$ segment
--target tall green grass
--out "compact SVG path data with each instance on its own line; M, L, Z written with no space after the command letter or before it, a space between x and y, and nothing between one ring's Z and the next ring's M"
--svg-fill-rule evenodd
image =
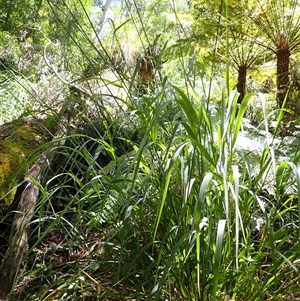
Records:
M241 105L237 104L238 95L228 87L229 70L227 65L227 79L221 86L218 105L209 97L199 96L195 90L188 72L183 72L181 85L160 73L161 82L157 82L153 91L143 96L135 95L133 88L125 100L115 97L116 103L127 104L127 110L122 110L115 116L110 116L108 109L95 121L84 116L83 129L64 138L66 145L54 144L56 158L40 189L40 197L34 218L31 223L32 236L23 272L19 278L19 291L12 295L12 300L116 300L128 298L142 300L295 300L299 297L299 209L299 155L291 152L289 160L280 160L282 144L276 145L266 143L255 153L240 148L241 130L250 95L246 96ZM183 71L188 67L188 58L181 57ZM269 123L268 114L263 114L266 130ZM247 141L257 143L254 136Z

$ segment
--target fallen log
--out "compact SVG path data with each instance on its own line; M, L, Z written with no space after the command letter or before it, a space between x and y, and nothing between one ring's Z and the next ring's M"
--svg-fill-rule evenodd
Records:
M18 202L17 209L14 213L14 217L11 228L8 247L5 253L0 269L0 300L8 296L13 289L23 258L28 246L29 226L31 219L34 213L36 204L39 196L39 185L49 166L54 154L52 150L54 146L52 145L44 150L41 156L29 167L23 180L24 184L18 187L23 189L18 197L18 189L14 189L16 193L13 199ZM35 153L37 147L41 146L46 142L63 136L65 129L61 122L51 123L51 132L56 134L50 134L46 139L45 135L50 132L49 122L45 119L36 120L33 118L28 118L20 121L21 125L25 124L25 128L19 133L24 131L33 132L35 143L22 137L18 137L23 143L16 142L23 146L18 151L23 150L22 160L25 165L27 157ZM36 133L36 127L44 130L43 139ZM21 173L15 180L14 185L21 181ZM32 144L29 152L25 152L26 147L29 147L30 143ZM12 129L17 126L9 126L11 136L12 134ZM7 173L14 172L15 171L7 169ZM12 162L6 161L7 165L10 166ZM26 138L31 137L27 132ZM60 140L60 145L65 140ZM11 149L7 149L7 152L11 152ZM0 187L5 184L4 181ZM45 124L49 125L46 128ZM14 158L8 157L12 160ZM15 124L13 122L9 124ZM14 121L18 123L19 121ZM23 145L24 140L25 144Z
M85 102L80 99L80 91L76 90L71 96L59 113L51 117L52 112L44 118L37 119L33 116L23 120L16 121L7 125L0 126L0 217L4 217L1 211L1 203L5 205L10 205L12 201L18 205L12 209L14 216L8 223L11 228L8 247L3 253L5 254L0 268L0 300L8 296L14 289L14 285L19 275L20 268L25 260L28 246L29 228L30 222L35 212L35 208L39 197L39 188L48 177L59 172L64 156L59 153L60 147L68 145L69 148L76 147L67 133L85 135L98 137L101 133L106 136L106 126L101 119L96 119L92 120L87 118L89 122L87 125L84 112L75 106L77 103L84 106ZM94 149L94 142L90 146L87 142L87 147L91 147L91 152L96 151L95 158L101 167L105 166L112 160L105 152L101 153L98 149ZM117 138L113 143L117 149L120 143L120 153L116 150L116 155L122 155L126 152L128 147L131 151L131 144L125 145L122 139ZM29 158L33 164L28 169L24 178L24 172L28 163ZM75 143L81 143L85 144L83 136ZM38 159L32 162L33 157ZM15 125L19 122L21 127ZM1 174L1 169L6 171ZM8 138L12 137L12 143ZM13 174L13 181L10 179ZM1 131L4 126L5 131ZM6 145L8 140L10 145Z
M1 286L0 297L5 297L12 289L22 261L25 252L27 248L28 238L28 226L34 211L37 200L38 200L39 190L37 183L41 181L43 173L41 169L45 169L46 158L43 154L33 165L28 171L26 179L26 185L23 192L17 209L13 223L9 246L2 264L0 275L0 280Z

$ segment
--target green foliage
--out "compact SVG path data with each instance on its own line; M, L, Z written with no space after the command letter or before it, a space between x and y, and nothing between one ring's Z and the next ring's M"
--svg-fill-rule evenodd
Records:
M18 278L20 289L12 294L11 300L86 300L90 299L107 300L127 299L146 300L266 300L295 300L299 295L299 233L300 192L298 143L296 138L292 144L278 136L285 110L274 111L263 101L260 109L254 112L258 124L248 124L244 117L249 111L253 95L247 93L239 103L237 91L230 89L231 77L229 65L231 59L238 66L244 62L255 65L259 61L256 47L247 57L252 44L234 48L236 56L230 51L245 30L235 31L238 14L245 2L229 1L226 9L215 2L196 1L199 9L204 5L199 19L212 23L203 39L217 45L219 36L225 37L222 53L224 64L217 68L216 52L211 55L216 59L211 61L195 51L200 46L181 48L182 39L170 41L170 47L163 48L167 38L163 36L162 48L168 60L156 72L152 86L139 88L136 83L139 65L125 66L122 72L113 65L111 46L98 39L90 17L87 3L60 1L57 9L49 0L49 16L55 30L47 38L60 40L58 44L50 43L44 50L43 58L48 62L49 80L57 76L58 82L66 84L61 74L89 92L85 96L65 95L65 106L74 104L71 109L76 112L75 125L65 122L64 126L69 132L53 141L54 161L40 186L40 196L31 225L32 234L22 274ZM158 10L169 7L166 2L150 3L122 2L124 13L118 22L111 22L112 30L105 33L115 45L121 45L135 29L135 36L131 41L139 40L136 47L144 46L140 51L145 53L156 32L155 24L164 30L170 26L176 33L180 24L175 7L170 9L176 21L171 24L163 16L159 21ZM118 80L112 80L103 70L109 67ZM111 92L116 88L125 87L126 96ZM225 79L212 77L218 71L226 75ZM107 88L106 93L99 89L100 83ZM106 105L105 97L109 97L113 104ZM63 73L55 68L62 62ZM92 101L93 115L87 109ZM88 65L92 72L82 73ZM131 47L115 47L126 51Z
M16 1L6 1L4 0L0 2L1 14L0 25L1 31L6 31L12 34L18 36L21 40L24 32L26 32L25 37L28 33L31 38L34 33L34 23L38 21L39 11L42 5L42 1L40 0L28 1L30 0Z
M97 138L79 135L70 137L71 144L59 148L58 152L65 160L61 165L61 171L45 183L34 222L38 236L34 240L29 253L32 257L32 270L29 275L41 284L40 292L31 287L29 294L67 296L71 301L83 295L111 299L121 296L125 283L135 283L128 286L124 294L137 298L159 300L163 298L201 300L215 300L229 296L233 299L263 300L265 296L280 295L283 299L298 293L291 276L297 271L296 262L298 210L294 192L287 194L284 202L282 191L294 183L292 172L298 175L294 163L277 161L277 149L269 145L262 148L262 153L252 157L256 171L249 163L250 154L236 145L239 139L242 120L250 95L246 96L237 114L237 97L233 94L228 100L224 99L224 109L217 112L196 96L176 86L165 86L165 90L173 91L175 102L165 99L163 89L147 104L148 98L143 98L121 118L128 121L122 125L118 122L107 127L103 125L93 128ZM49 265L54 255L64 257L67 252L78 264L60 263L63 270L70 269L73 276L67 279L63 272L55 272ZM52 243L51 248L43 250L43 261L35 252L46 238ZM135 132L135 127L143 129L135 142L129 128ZM58 243L60 232L69 240L68 244ZM80 262L76 260L76 249L81 255ZM146 106L149 114L144 114L141 105ZM51 282L51 293L44 284ZM95 233L96 237L90 238L86 233Z
M13 70L17 69L18 57L21 53L21 50L16 46L18 45L17 40L15 37L10 35L9 32L3 31L0 34L0 41L1 45L0 54L0 71L4 71L8 69Z
M12 119L16 119L26 112L31 110L32 104L32 99L30 99L30 93L27 91L30 90L30 81L21 77L16 77L13 73L7 72L2 72L1 77L1 81L0 88L1 92L0 103L0 124L11 121Z

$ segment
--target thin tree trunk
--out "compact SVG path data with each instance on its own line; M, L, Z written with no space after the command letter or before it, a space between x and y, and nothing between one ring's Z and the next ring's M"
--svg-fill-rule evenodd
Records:
M278 49L276 54L277 56L277 104L279 108L283 105L284 100L286 96L287 91L289 82L289 74L290 54L290 50L287 46L286 48Z
M247 67L243 65L238 67L238 77L237 90L239 93L238 103L241 103L245 96L246 92L246 85Z
M98 35L100 37L103 30L103 29L105 22L108 11L109 10L113 0L106 0L105 4L102 5L102 14L99 18L99 23L98 21L99 26L99 30Z

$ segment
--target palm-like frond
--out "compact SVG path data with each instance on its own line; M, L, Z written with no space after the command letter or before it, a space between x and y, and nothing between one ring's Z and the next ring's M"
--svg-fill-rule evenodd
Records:
M255 2L260 13L252 13L250 16L253 21L261 30L267 39L263 41L258 42L276 54L278 49L289 48L292 53L299 51L300 47L300 42L299 38L300 34L300 16L298 8L298 1L269 1L265 2L259 0Z
M256 9L253 9L253 13L249 16L261 31L261 33L264 37L264 39L256 39L257 43L263 46L275 54L277 58L277 101L280 108L284 101L289 83L290 56L300 50L300 41L299 37L300 27L300 23L298 5L299 1L295 0L289 1L261 1L257 0L255 3L259 13L256 13Z

